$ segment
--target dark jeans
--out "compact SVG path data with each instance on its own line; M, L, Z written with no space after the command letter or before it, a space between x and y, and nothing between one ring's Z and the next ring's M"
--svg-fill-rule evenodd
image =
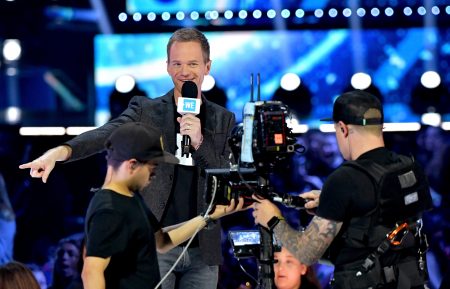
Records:
M213 289L217 288L218 278L218 265L210 266L203 262L199 248L189 248L183 256L175 268L168 277L162 284L161 289ZM176 247L164 254L158 254L158 260L161 277L162 279L175 262L185 247Z

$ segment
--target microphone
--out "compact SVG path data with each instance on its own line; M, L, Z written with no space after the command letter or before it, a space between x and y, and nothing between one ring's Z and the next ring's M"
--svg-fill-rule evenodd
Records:
M198 90L197 85L191 81L187 81L183 83L181 92L182 96L178 98L177 108L177 112L183 115L189 113L196 115L200 113L200 99L197 98ZM188 156L190 151L190 147L191 141L189 135L182 135L181 152L181 156Z
M281 196L276 196L272 197L272 200L276 202L280 203L286 206L287 207L299 209L304 209L304 204L305 206L306 201L304 198L297 196L289 194L284 194Z

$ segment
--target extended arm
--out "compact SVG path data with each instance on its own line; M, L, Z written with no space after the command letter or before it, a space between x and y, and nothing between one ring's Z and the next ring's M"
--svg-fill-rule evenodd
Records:
M190 220L175 228L167 232L160 230L154 234L155 236L157 245L157 249L160 253L164 253L185 241L191 237L199 230L205 227L207 224L203 216L198 216ZM234 213L243 209L244 200L240 197L239 202L236 206L235 203L235 199L231 200L230 205L228 206L217 205L214 213L210 215L210 220L216 220L226 215Z
M282 221L278 223L274 230L275 235L288 250L299 260L308 266L316 262L320 258L336 236L341 228L343 222L338 222L315 216L310 223L304 232L295 230L289 226L286 222ZM258 201L253 204L254 211L253 215L255 218L255 223L260 225L266 227L269 220L274 216L281 217L281 213L277 206L267 200L255 199Z
M104 273L110 261L110 257L106 258L94 257L89 256L85 258L81 278L82 276L83 285L84 289L105 289L106 287Z

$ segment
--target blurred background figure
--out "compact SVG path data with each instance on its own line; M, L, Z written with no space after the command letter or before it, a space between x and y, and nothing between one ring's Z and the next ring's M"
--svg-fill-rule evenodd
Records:
M5 181L2 174L0 172L0 265L5 264L11 261L13 257L13 252L14 238L16 231L16 226L15 215L11 204L9 198L6 187Z
M26 266L30 269L34 276L40 287L40 289L46 289L48 288L47 281L45 274L41 268L41 267L34 263L26 264Z
M82 258L82 247L83 233L72 235L59 241L55 253L55 258L53 266L53 273L51 285L49 288L54 289L83 289L81 278Z
M0 289L40 289L39 285L30 269L27 268L24 264L17 262L13 261L2 266L0 266Z
M274 265L274 271L275 275L274 280L277 289L297 289L302 288L313 289L317 289L321 288L320 284L315 274L314 269L303 264L298 260L284 247L282 247L281 252L274 252L274 259L277 261Z

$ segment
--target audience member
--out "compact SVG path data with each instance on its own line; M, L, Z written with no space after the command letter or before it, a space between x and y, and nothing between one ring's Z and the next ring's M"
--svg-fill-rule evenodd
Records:
M321 288L314 271L313 267L308 267L307 265L303 264L297 259L284 247L282 247L281 251L274 253L274 259L277 261L274 265L274 271L275 275L274 280L277 289L297 289L302 288L313 289L317 289Z
M29 269L23 264L19 262L12 261L0 267L0 289L40 289L39 285L30 269Z
M55 259L53 269L52 283L49 289L70 289L83 288L81 280L82 257L81 253L82 239L83 234L75 234L65 238L61 239L58 243L55 254Z

